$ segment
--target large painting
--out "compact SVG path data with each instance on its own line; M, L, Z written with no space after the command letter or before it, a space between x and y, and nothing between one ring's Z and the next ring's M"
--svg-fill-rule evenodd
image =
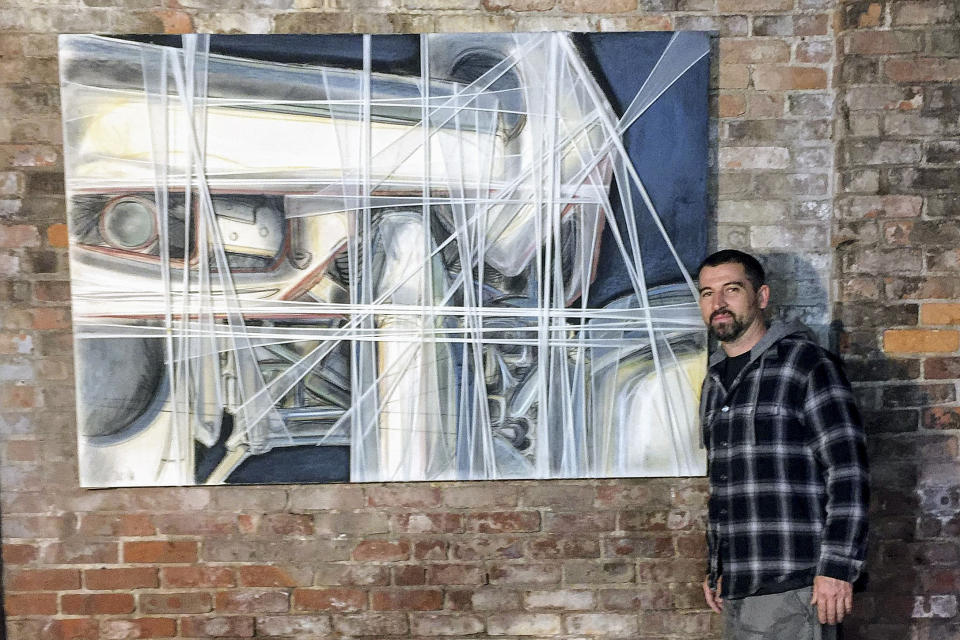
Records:
M534 34L60 37L60 55L75 343L80 480L88 487L293 482L352 482L695 475L706 469L695 416L707 344L689 271L706 254L708 36L698 33Z

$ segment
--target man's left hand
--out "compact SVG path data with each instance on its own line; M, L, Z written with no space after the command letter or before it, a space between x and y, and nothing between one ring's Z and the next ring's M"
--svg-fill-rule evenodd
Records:
M851 583L837 579L819 575L814 578L812 597L810 604L815 605L818 612L818 616L820 624L837 624L843 620L844 616L852 611L852 600L853 588Z

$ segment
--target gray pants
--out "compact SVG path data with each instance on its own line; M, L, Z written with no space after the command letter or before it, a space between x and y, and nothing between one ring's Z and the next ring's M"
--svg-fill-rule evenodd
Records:
M819 624L815 607L809 604L812 596L812 586L777 594L745 597L741 599L725 599L723 603L725 622L724 640L836 640L836 626Z

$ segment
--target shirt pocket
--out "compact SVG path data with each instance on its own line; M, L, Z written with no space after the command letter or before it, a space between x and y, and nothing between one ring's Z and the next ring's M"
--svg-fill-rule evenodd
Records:
M758 445L783 443L792 440L789 425L792 420L792 412L783 405L771 403L759 403L754 409L752 417L754 438Z

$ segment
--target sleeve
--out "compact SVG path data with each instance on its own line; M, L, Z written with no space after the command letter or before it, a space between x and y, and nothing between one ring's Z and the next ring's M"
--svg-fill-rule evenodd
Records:
M805 419L812 430L811 446L823 471L827 498L825 512L825 520L816 574L852 582L860 575L866 552L869 488L868 465L862 420L854 400L852 390L839 362L824 356L809 375L804 404Z

